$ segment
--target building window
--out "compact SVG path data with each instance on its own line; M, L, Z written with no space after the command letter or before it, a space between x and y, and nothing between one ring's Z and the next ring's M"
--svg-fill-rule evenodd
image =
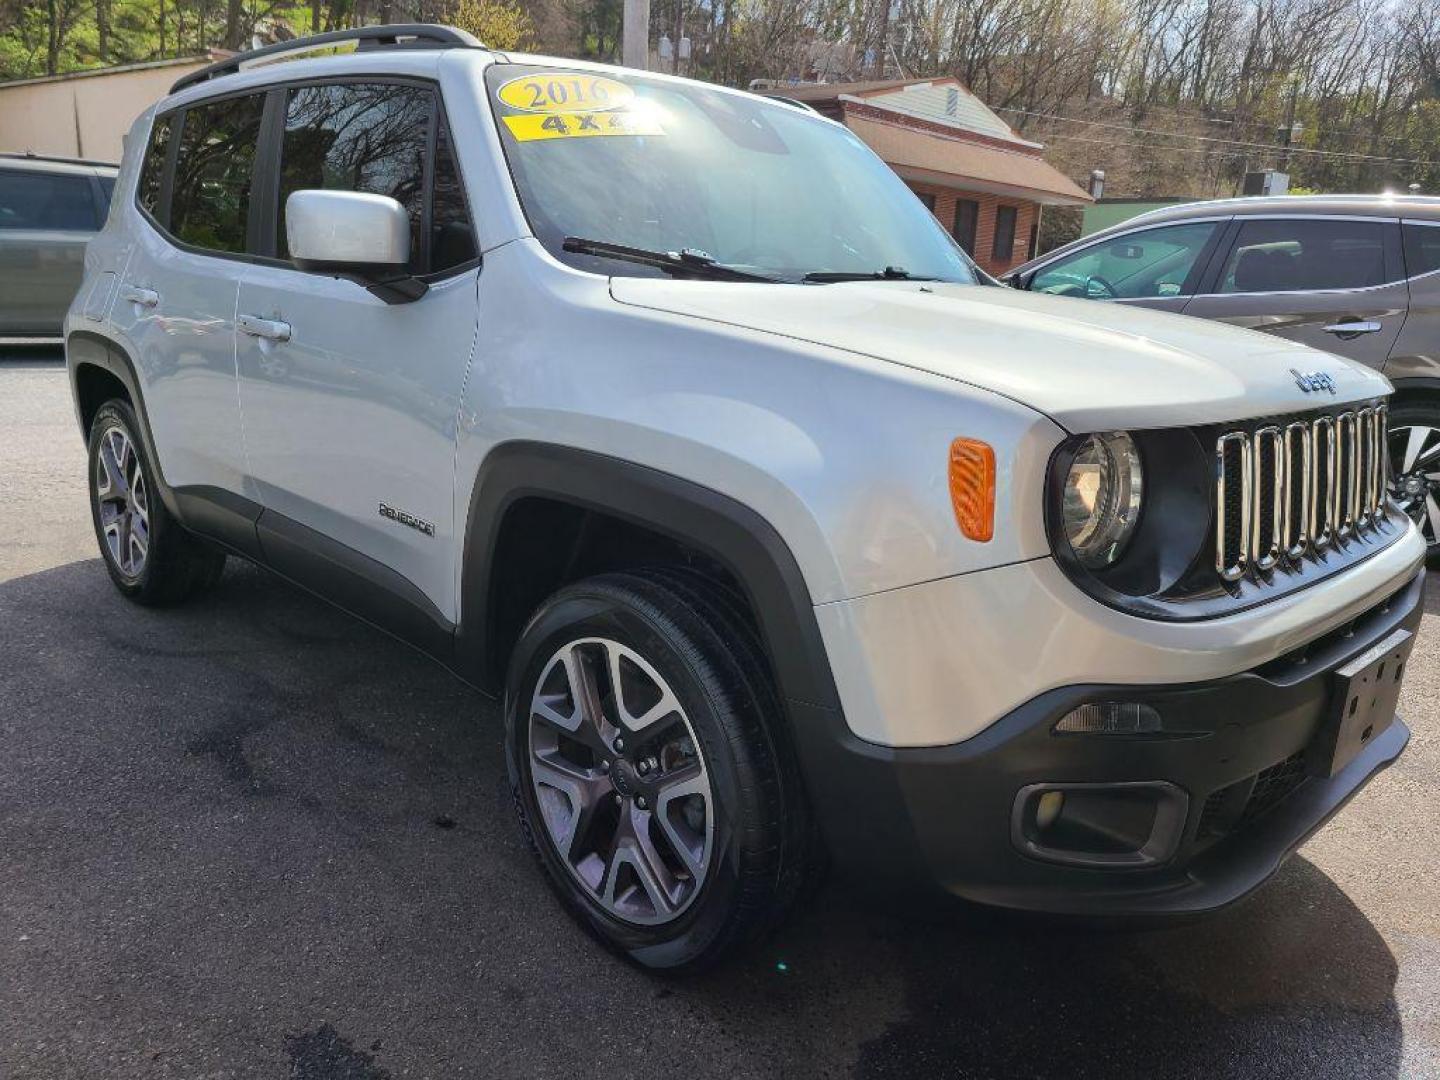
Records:
M997 206L995 230L992 247L992 259L997 262L1009 262L1013 257L1017 215L1016 206Z
M968 255L974 256L979 212L979 201L965 199L956 199L953 229L954 237Z
M919 192L915 192L916 196L929 211L933 214L936 208L936 197L933 193Z

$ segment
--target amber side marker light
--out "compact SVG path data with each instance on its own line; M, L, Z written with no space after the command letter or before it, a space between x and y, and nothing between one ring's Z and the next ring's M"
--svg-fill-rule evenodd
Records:
M986 443L975 439L957 438L951 443L949 461L949 490L956 519L963 534L973 541L988 542L993 538L996 471L994 450Z

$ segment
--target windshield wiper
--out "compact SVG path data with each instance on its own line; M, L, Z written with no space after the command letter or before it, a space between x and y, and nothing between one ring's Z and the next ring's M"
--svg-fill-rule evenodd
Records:
M768 282L778 282L780 279L720 263L707 253L696 249L687 248L676 252L656 251L578 237L570 236L564 238L562 245L564 251L630 262L654 267L671 274L704 277L722 280Z
M806 282L821 283L830 283L873 280L933 281L937 278L912 275L902 267L894 266L886 266L883 270L863 272L837 271L818 271L805 274L801 280Z

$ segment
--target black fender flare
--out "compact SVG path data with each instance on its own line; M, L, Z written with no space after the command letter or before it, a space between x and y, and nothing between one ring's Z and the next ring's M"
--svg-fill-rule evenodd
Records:
M81 367L89 366L97 368L114 377L125 389L137 418L146 453L155 473L154 482L168 511L176 517L183 520L174 491L165 478L161 461L154 442L140 382L133 360L126 349L111 338L96 332L81 330L70 333L65 340L66 365L77 422L83 439L88 440L90 434L84 423L78 382Z
M839 712L839 700L808 589L793 554L776 529L757 512L734 499L696 483L653 468L590 451L531 441L512 441L497 446L484 458L472 490L462 553L461 622L457 630L457 662L473 682L493 688L504 684L503 659L492 656L489 617L496 568L493 560L509 508L522 499L543 497L602 513L657 532L705 554L723 565L741 585L757 617L783 699Z

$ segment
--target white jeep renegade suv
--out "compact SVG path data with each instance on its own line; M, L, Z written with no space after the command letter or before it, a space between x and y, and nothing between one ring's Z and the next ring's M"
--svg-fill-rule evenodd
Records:
M65 327L75 403L89 446L94 525L114 584L137 603L171 603L215 582L228 552L259 563L426 651L463 678L503 698L510 777L520 820L562 900L596 935L644 965L669 968L704 964L776 924L827 862L890 890L915 882L987 905L1060 912L1127 915L1211 910L1248 892L1407 744L1394 704L1420 611L1424 542L1384 492L1386 379L1374 372L1270 336L1180 317L1022 293L988 285L906 187L846 129L796 105L680 79L493 51L446 27L395 26L340 32L242 55L187 77L132 130L114 204Z

